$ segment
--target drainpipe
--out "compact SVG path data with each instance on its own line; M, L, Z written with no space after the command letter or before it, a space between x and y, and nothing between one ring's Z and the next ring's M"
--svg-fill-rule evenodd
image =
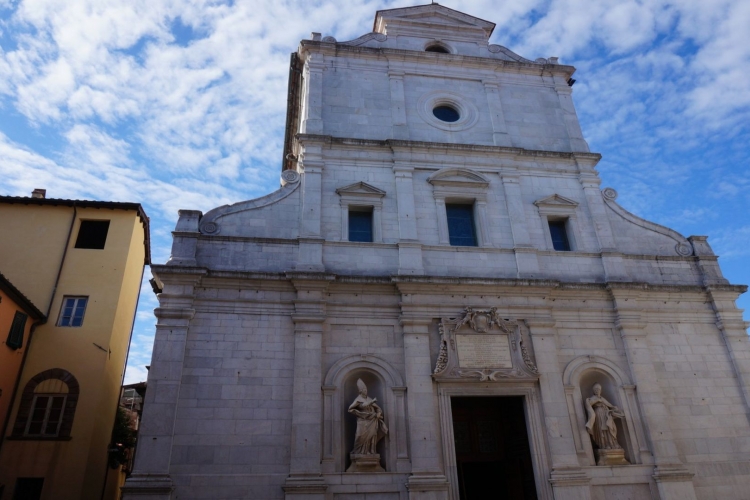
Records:
M31 346L31 341L35 330L38 325L46 323L47 319L33 323L31 328L19 371L19 375L14 385L9 406L9 411L6 417L0 437L0 450L2 449L13 408L24 369ZM77 217L77 207L74 201L73 206L73 214L71 219L62 257L60 263L50 299L46 313L46 318L50 318L49 317L61 276L74 225Z

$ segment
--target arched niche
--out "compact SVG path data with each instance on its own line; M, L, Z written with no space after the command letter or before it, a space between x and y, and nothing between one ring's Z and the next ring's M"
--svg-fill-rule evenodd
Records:
M348 408L358 393L356 383L360 377L368 388L368 395L378 399L379 405L383 411L389 432L378 445L378 451L381 456L381 466L388 472L410 472L406 430L406 390L401 374L383 359L370 355L352 355L339 360L330 368L324 380L323 393L323 455L322 459L323 473L343 473L349 465L349 458L356 428L356 418L348 413Z
M593 395L593 385L598 382L602 387L602 394L607 400L621 409L626 419L616 419L618 434L618 443L624 448L626 459L632 464L652 463L653 459L647 445L642 421L636 397L636 389L627 373L609 359L591 355L577 357L567 365L563 374L563 380L566 396L566 400L573 432L576 449L581 465L595 465L594 451L591 439L585 427L587 417L584 401Z

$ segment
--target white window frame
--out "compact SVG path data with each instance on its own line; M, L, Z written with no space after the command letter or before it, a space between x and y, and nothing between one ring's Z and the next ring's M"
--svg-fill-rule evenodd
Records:
M533 202L537 207L541 222L547 250L561 252L554 249L549 226L549 221L565 221L565 227L570 247L570 252L581 251L581 246L576 214L578 203L568 198L555 194Z
M35 394L31 405L31 409L28 417L24 431L24 436L33 437L55 437L59 436L60 428L64 419L67 400L67 394L61 393L42 393L40 394ZM30 434L29 429L35 412L37 401L39 397L49 397L43 421L40 429L42 432L38 434ZM63 400L60 414L54 434L45 434L44 431L48 425L52 402L55 397L61 397Z
M490 181L484 176L467 168L449 167L440 170L430 176L427 181L433 185L433 196L435 201L438 226L438 235L439 245L445 245L450 246L449 228L447 219L446 204L473 204L473 211L475 231L477 242L477 247L487 248L492 247L487 224L487 193Z
M88 304L88 296L63 296L59 315L57 323L57 327L75 328L79 328L83 326L83 322L85 317ZM64 312L66 304L69 299L74 299L75 301L73 309L73 313L74 313L79 302L79 301L84 300L83 313L81 319L82 323L78 326L71 325L73 317L71 315L68 324L63 324Z
M376 187L363 182L352 184L336 189L336 193L340 196L341 218L341 232L340 241L349 241L349 212L350 208L372 208L372 233L373 239L372 243L382 243L382 205L386 192ZM356 242L361 243L367 244L364 242Z

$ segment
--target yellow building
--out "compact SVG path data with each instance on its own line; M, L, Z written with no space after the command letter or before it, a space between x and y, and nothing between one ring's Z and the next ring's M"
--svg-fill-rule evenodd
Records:
M32 197L0 197L0 271L47 315L48 321L35 329L16 389L12 395L10 417L0 436L0 500L19 498L64 500L114 498L120 474L108 467L108 451L144 268L150 259L148 218L139 204L77 200L45 199L43 190L36 190Z
M47 320L44 314L7 279L4 275L0 274L0 344L0 408L0 428L5 428L8 422L11 398L18 384L22 365L35 327Z

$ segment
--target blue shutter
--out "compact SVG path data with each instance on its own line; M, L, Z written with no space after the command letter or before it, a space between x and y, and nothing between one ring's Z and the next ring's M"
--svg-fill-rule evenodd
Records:
M474 222L473 205L463 204L446 204L446 208L450 243L451 246L477 246L475 227Z

